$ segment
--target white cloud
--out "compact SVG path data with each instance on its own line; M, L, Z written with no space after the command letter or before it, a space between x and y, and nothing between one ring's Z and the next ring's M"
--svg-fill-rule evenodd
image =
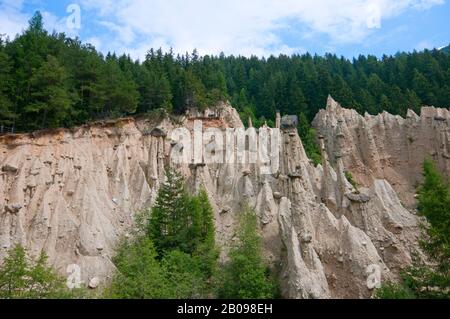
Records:
M286 31L286 21L301 23L313 34L327 35L330 39L330 45L361 42L372 33L374 28L382 27L383 20L397 16L408 10L426 10L433 6L442 4L444 0L401 0L397 1L383 0L317 0L313 1L291 0L230 0L226 1L206 0L121 0L117 1L107 0L84 0L82 8L97 10L102 17L103 25L107 24L118 34L120 41L116 46L132 52L142 58L144 54L143 43L135 46L130 45L134 39L145 39L146 44L159 42L164 47L172 47L178 52L192 51L195 47L202 53L211 53L216 54L220 52L248 55L267 55L273 53L292 53L303 49L287 46L279 36L280 32Z
M56 31L57 32L63 32L68 36L72 37L76 37L78 34L78 29L70 28L68 28L67 23L67 17L65 17L61 18L56 16L50 12L46 11L41 12L41 13L43 17L44 24L44 28L50 32Z
M23 12L24 6L24 0L0 0L0 34L5 34L11 38L13 38L27 28L29 20L31 16ZM67 16L61 18L48 11L41 12L43 19L45 29L51 32L56 31L65 33L69 36L74 37L78 35L78 29L71 29L67 27Z
M25 14L21 13L21 9L23 4L23 0L4 0L0 2L0 35L4 34L8 36L12 39L18 34L26 27L29 17Z
M122 26L112 22L108 21L100 21L100 24L105 27L112 31L116 32L119 36L119 40L124 44L127 45L131 43L135 40L135 34L131 27L129 26Z
M416 9L421 10L426 10L436 5L439 5L444 4L445 1L443 0L421 0L423 1L418 1L414 6Z
M415 47L416 50L420 50L429 49L433 47L431 43L427 40L422 40L424 41L419 42Z
M201 54L215 54L219 53L266 56L270 54L304 52L300 46L287 44L283 35L291 34L290 26L298 24L302 26L302 33L297 36L300 43L302 39L313 39L318 36L326 36L329 40L321 46L333 47L347 43L361 43L378 28L383 28L384 22L409 10L426 10L445 1L441 0L313 0L177 0L80 0L82 12L90 11L89 17L97 16L97 24L111 31L113 38L107 38L101 34L90 35L103 50L113 50L119 53L128 52L134 57L142 59L149 47L173 48L177 53L190 52L196 47ZM24 28L29 17L22 13L23 0L0 0L0 33L15 34ZM67 30L64 19L60 19L46 12L45 21L47 29L54 29L74 35L73 30Z
M93 37L86 39L86 41L85 42L90 44L94 46L96 49L97 50L101 51L102 49L103 44L101 39L98 37Z

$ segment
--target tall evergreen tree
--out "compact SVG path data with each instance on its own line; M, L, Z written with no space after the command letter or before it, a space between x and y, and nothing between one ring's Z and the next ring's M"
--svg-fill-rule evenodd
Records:
M426 160L424 163L424 181L419 191L419 195L418 200L419 204L418 209L420 214L426 218L429 224L426 228L427 238L423 243L425 249L432 259L438 262L440 271L450 276L450 182L442 177L432 161Z
M155 204L152 210L148 226L148 234L154 243L158 254L162 254L165 251L171 250L186 245L187 225L189 217L188 206L187 208L188 196L184 186L184 182L182 177L178 172L167 168L165 176L166 179L159 189Z
M431 160L426 160L423 166L424 180L419 189L418 195L418 206L419 214L425 217L426 221L422 226L423 232L420 243L429 260L425 262L416 256L413 266L409 267L401 274L402 280L400 283L396 284L389 283L382 286L380 290L376 292L376 297L381 298L435 298L448 299L450 295L450 181L446 179L440 174L435 165Z
M147 236L139 237L130 242L126 241L120 244L113 262L118 270L112 280L111 286L106 292L106 297L121 299L154 299L169 298L172 294L172 288L169 284L169 281L157 259L157 252L152 242Z
M67 74L65 68L61 66L56 57L49 55L46 61L42 64L40 68L35 70L30 80L30 99L28 105L25 106L24 110L30 122L35 128L55 127L62 126L65 120L70 113L71 101L71 97L67 87Z
M404 116L410 106L418 113L422 104L448 107L450 96L450 54L437 50L425 50L421 52L399 53L394 56L384 56L380 59L374 56L363 56L350 60L331 54L320 56L307 54L264 58L236 56L201 56L197 53L174 56L173 50L165 53L161 50L150 49L144 62L134 61L127 55L117 56L111 53L105 57L92 46L58 33L49 34L43 27L44 23L41 13L36 12L25 31L13 40L0 43L0 123L26 131L38 128L62 125L69 126L84 123L93 119L123 116L161 108L181 114L191 107L205 108L230 98L246 122L251 116L256 127L273 118L277 109L286 114L305 114L310 123L319 109L324 107L329 93L344 106L355 108L358 112L375 114L384 110ZM48 56L54 56L65 73L65 81L55 81L53 88L58 88L57 97L62 101L61 112L56 112L50 100L45 94L54 92L36 84L37 72L49 63ZM44 115L47 109L51 109L49 119ZM65 103L64 95L69 95L69 104Z
M218 251L216 247L215 236L214 213L209 200L206 190L202 188L197 195L192 198L192 203L194 215L193 218L193 238L196 247L194 253L200 260L200 267L203 273L208 277L212 276L215 272L218 258Z
M145 112L156 109L162 108L170 112L172 111L172 95L170 83L167 78L165 74L149 71L146 69L144 69L142 75L142 80L140 88L141 98L140 107L139 112Z
M16 116L13 109L13 104L10 98L11 91L13 90L12 86L11 75L11 63L7 54L3 51L2 44L0 38L0 100L0 126L12 126L13 121Z
M76 297L77 295L68 291L65 285L64 279L57 274L47 263L47 255L43 252L35 259L28 257L24 248L20 245L16 245L9 250L3 262L0 266L0 298L13 299L19 298L21 299L66 298Z
M321 154L316 142L316 133L314 129L310 125L304 113L300 113L299 118L298 128L298 132L300 137L307 156L317 164L321 163Z
M139 95L138 94L136 83L131 79L131 75L122 71L121 70L117 62L117 58L113 56L106 59L106 63L104 69L104 76L102 86L105 92L106 99L104 107L102 111L102 115L113 116L117 115L122 116L135 113L137 108Z
M4 260L2 265L0 269L0 297L9 299L14 297L17 298L25 295L27 288L27 282L26 277L28 273L28 264L25 251L23 247L18 245L14 247L9 251L8 256Z
M274 284L269 275L267 267L264 263L262 255L261 237L258 232L258 225L256 216L254 212L247 208L240 216L237 236L239 239L238 243L231 249L229 254L230 260L225 266L219 292L219 297L227 299L229 298L248 299L257 299L274 298L276 289Z

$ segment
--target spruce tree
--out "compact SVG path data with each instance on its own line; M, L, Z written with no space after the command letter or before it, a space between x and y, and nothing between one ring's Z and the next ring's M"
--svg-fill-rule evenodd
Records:
M246 208L239 217L239 223L237 231L238 242L232 247L229 253L230 260L225 266L220 280L221 284L219 288L219 297L227 299L259 299L274 298L276 290L274 282L270 277L268 268L263 261L262 252L261 236L258 232L258 227L257 218L254 212L250 209Z
M10 94L12 90L11 67L11 62L7 54L3 52L2 43L0 37L0 99L0 126L12 126L13 121L16 116L15 112L13 110L13 105L10 98Z
M263 58L236 56L201 56L196 52L175 57L173 51L150 50L144 62L134 61L126 54L119 57L112 53L104 56L92 46L58 33L49 34L45 29L42 15L37 11L25 31L13 40L0 42L0 125L12 126L25 131L42 128L82 124L93 119L126 116L137 112L141 114L159 107L180 114L190 107L204 108L212 106L231 97L244 122L251 116L255 126L274 118L277 108L286 114L305 114L310 123L320 108L324 107L329 94L346 107L354 108L360 113L368 112L374 114L385 110L404 116L409 106L418 112L422 104L448 107L450 96L450 54L437 50L397 54L393 56L384 56L380 59L374 56L362 56L351 60L331 54L321 56L309 54ZM64 82L53 78L52 89L38 84L40 79L46 82L43 72L49 63L48 56L54 56L66 74ZM55 106L49 94L56 94L61 111L55 111ZM64 96L69 95L68 105Z
M382 286L375 294L376 298L417 298L446 299L450 298L450 182L440 175L434 163L430 160L426 160L423 166L424 180L419 189L418 195L418 206L419 214L426 218L426 222L422 225L423 233L420 243L423 250L429 258L428 262L423 261L420 257L415 257L413 265L401 273L402 282L396 284L388 283Z
M69 292L65 285L64 279L57 274L52 268L47 265L47 256L43 251L37 259L28 258L25 249L20 245L16 245L8 251L8 253L0 267L0 298L12 299L18 298L22 299L27 298L35 299L50 298L67 298L76 297L75 294Z
M450 276L450 267L450 182L441 176L434 163L430 160L426 160L423 167L424 171L424 182L420 188L418 200L419 204L418 209L420 214L426 218L428 222L428 226L426 226L426 231L427 237L422 243L423 247L430 257L438 263L440 271Z
M158 192L154 207L152 208L148 226L148 234L155 245L157 252L161 256L167 251L178 249L186 252L191 253L193 248L192 240L188 240L192 231L192 207L186 190L184 186L184 181L182 176L176 171L172 169L167 169L165 174L166 180L161 186Z
M113 55L107 58L104 67L101 86L105 93L105 103L102 112L102 116L114 116L112 117L123 116L135 113L137 108L139 95L136 83L131 78L131 74L122 71L119 66L117 58Z
M121 243L117 251L117 255L112 259L117 269L111 285L105 292L105 297L121 299L148 299L171 298L172 288L157 258L158 254L151 240L145 236L141 236L131 241L126 241Z
M300 113L299 118L298 128L298 132L302 142L304 148L307 155L316 165L321 163L321 155L316 139L316 132L310 125L304 113Z
M43 17L40 11L36 11L32 17L29 21L29 30L33 32L42 32L44 26Z
M62 125L70 113L71 101L71 97L67 87L67 74L65 68L61 66L56 57L49 55L46 62L43 63L41 67L34 72L30 80L31 88L31 99L28 104L24 109L30 121L30 125L34 122L34 128L57 127Z
M19 298L25 296L27 287L27 282L26 277L28 273L28 263L25 251L23 247L18 245L10 249L0 268L0 298L4 298L8 299L15 298Z
M145 211L139 215L137 231L134 239L124 241L120 246L114 262L118 270L114 277L112 285L106 296L117 298L196 298L208 296L211 290L211 278L215 274L218 256L218 252L215 246L214 215L206 193L203 189L195 196L188 195L185 189L182 175L169 168L166 172L166 180L159 190L155 205L151 210L149 221L141 227L149 211Z
M207 278L211 277L215 272L219 253L216 247L215 238L214 212L209 201L208 196L205 189L202 188L199 192L197 196L195 196L191 199L193 207L193 238L195 241L195 250L194 255L198 257L200 266L203 273Z

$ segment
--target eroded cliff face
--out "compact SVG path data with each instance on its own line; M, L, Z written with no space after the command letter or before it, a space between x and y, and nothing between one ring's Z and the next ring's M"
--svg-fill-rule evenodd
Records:
M343 108L330 97L327 104L327 108L319 112L312 124L325 139L326 149L332 162L336 164L335 157L336 152L342 154L345 168L351 171L357 182L368 186L376 179L386 179L393 187L403 202L409 207L413 206L416 187L422 180L422 165L425 158L433 159L444 174L450 176L450 111L446 109L430 107L422 107L420 116L409 110L406 117L395 116L385 112L376 116L369 115L361 116L356 111Z
M186 176L189 187L194 191L202 187L206 189L214 209L218 243L223 247L225 259L227 248L233 240L236 217L245 203L250 203L260 218L266 258L280 275L283 295L288 298L368 298L379 281L395 279L399 269L411 263L411 253L417 250L418 218L403 206L394 189L401 191L390 176L404 176L401 185L413 189L412 179L403 165L389 167L389 173L380 174L379 163L386 164L386 155L375 157L370 154L385 154L389 143L376 144L380 133L368 130L381 120L358 117L356 113L342 109L330 99L328 108L317 116L315 124L324 137L321 141L323 164L315 167L307 157L295 128L282 130L279 172L261 176L258 164L247 165L227 164L187 164L175 166ZM159 186L164 179L164 167L168 165L171 149L178 145L170 139L170 134L176 126L193 127L193 118L184 117L176 122L127 119L33 136L25 135L0 137L0 259L14 243L21 243L34 255L44 249L50 257L50 262L64 275L71 264L80 265L82 278L86 284L95 277L105 284L115 269L111 261L118 240L129 235L135 212L152 204ZM441 134L427 128L428 120L416 117L406 120L382 114L384 136L390 140L401 140L406 128L396 132L403 122L421 128L432 136ZM228 105L221 105L218 118L203 118L203 127L243 127L237 112ZM350 169L362 185L357 192L347 180L344 172ZM441 144L434 141L432 145L427 144L424 149L442 154ZM408 149L412 159L414 150L422 155L423 151L418 143L414 149ZM420 159L413 158L419 175ZM449 160L440 162L445 169L449 169ZM355 130L367 139L355 139ZM448 112L429 109L429 112L440 112L449 118ZM416 133L417 140L426 141L424 136ZM389 137L389 128L394 128L394 137ZM352 126L339 125L348 121ZM344 138L337 130L342 127Z

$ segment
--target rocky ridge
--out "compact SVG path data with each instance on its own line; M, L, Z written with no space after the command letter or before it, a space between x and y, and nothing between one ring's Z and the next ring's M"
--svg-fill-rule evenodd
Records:
M405 120L385 114L375 117L366 116L366 125L353 111L343 109L330 98L327 109L319 113L314 123L321 134L322 165L314 166L307 157L295 128L283 129L281 134L280 169L276 174L261 176L258 165L216 164L185 164L176 166L186 177L191 190L205 188L215 211L217 238L224 251L234 239L235 220L245 202L254 207L260 219L266 259L280 275L283 296L289 298L369 298L379 281L395 279L400 269L411 263L411 253L417 251L418 217L403 206L395 190L402 192L401 186L414 189L401 166L390 166L390 171L405 178L404 183L395 184L390 174L378 174L377 165L384 163L381 156L366 158L364 152L385 154L386 147L369 138L370 129L383 120L384 136L389 134L388 128L396 128L407 122L439 137L441 126L429 126L417 116ZM22 243L32 255L44 249L50 257L50 262L64 275L74 265L79 265L84 284L96 287L106 283L115 269L111 261L117 241L123 236L130 236L135 211L152 204L159 186L164 179L164 167L168 165L171 150L178 144L170 139L170 134L178 125L192 129L194 117L186 116L175 122L167 120L156 122L146 119L129 119L40 134L0 137L0 259L14 243ZM204 127L243 127L237 113L231 106L223 104L216 115L202 118ZM350 170L361 185L357 191L346 179L345 170ZM448 110L425 109L425 114L438 114L446 119L448 129ZM441 154L440 143L434 143L423 149ZM356 130L368 140L350 139ZM444 171L449 167L449 160L440 163ZM404 129L392 133L400 135L406 133ZM420 150L419 142L414 148L408 151Z
M405 118L384 112L374 117L366 113L363 117L354 110L343 108L330 97L327 104L327 108L320 111L313 122L314 128L325 138L326 150L334 166L336 165L336 153L343 155L343 163L346 169L352 172L353 176L358 183L368 186L376 179L385 179L391 184L403 202L409 207L413 207L416 187L422 180L422 165L425 158L433 159L444 174L450 177L450 109L423 107L419 116L410 109Z

